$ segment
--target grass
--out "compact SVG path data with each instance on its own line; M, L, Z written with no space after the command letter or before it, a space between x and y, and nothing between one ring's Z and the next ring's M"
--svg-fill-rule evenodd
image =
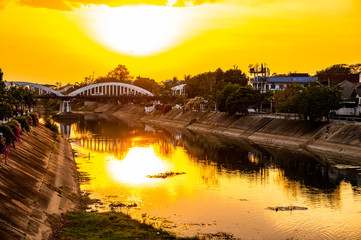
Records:
M168 239L174 239L178 240L183 239L199 239L197 238L179 238L163 230L157 229L147 224L145 224L135 220L123 213L115 212L108 212L100 213L96 212L74 211L61 216L55 224L53 222L53 233L50 239L69 239L73 240L80 239L92 240L99 239L103 239L114 240L119 239L130 240L139 239L143 240Z

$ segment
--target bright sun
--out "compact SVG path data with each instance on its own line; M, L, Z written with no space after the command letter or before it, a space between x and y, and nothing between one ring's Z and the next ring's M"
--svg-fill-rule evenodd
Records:
M131 6L112 8L104 6L98 8L91 12L93 35L98 42L114 51L116 51L126 55L145 56L153 55L159 53L177 45L181 40L184 35L182 27L186 18L182 17L181 11L176 8L169 7L151 6L144 5L140 6Z

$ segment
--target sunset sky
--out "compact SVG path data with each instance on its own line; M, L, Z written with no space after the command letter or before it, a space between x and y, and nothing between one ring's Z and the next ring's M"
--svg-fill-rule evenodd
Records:
M283 73L292 71L313 73L336 63L361 63L361 0L355 0L174 0L12 0L0 0L0 66L5 74L5 81L26 81L38 83L79 82L94 72L96 77L104 75L119 64L126 65L133 76L151 77L159 82L176 76L181 79L185 74L193 75L208 71L214 71L220 66L224 71L236 65L245 72L250 63L267 63L272 72Z

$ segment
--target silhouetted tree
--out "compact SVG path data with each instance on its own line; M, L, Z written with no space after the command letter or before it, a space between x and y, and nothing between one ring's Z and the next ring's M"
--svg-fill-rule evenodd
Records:
M155 94L159 93L159 85L154 79L146 78L138 76L134 81L133 84L137 86L147 90Z
M323 74L345 74L360 73L361 71L361 64L359 63L355 64L350 64L352 65L344 64L336 64L329 67L325 69L319 71L318 70L316 75Z
M282 91L277 92L274 96L275 99L277 103L276 107L277 111L277 112L290 113L297 113L298 111L297 106L295 100L295 98L298 92L302 91L303 87L300 84L294 83L293 84L287 85L285 89Z
M244 86L246 87L240 87L238 88L227 98L226 103L226 108L228 113L232 115L238 112L241 113L247 113L247 109L251 107L258 106L260 103L260 91L256 90L249 86Z
M240 85L236 84L228 83L220 92L218 95L217 100L217 109L222 112L226 112L227 111L226 106L226 102L228 97L239 88L241 87Z
M312 83L307 86L301 91L296 93L294 100L297 107L297 112L304 117L304 119L312 121L318 121L325 117L329 121L329 115L331 111L338 110L342 106L341 101L341 89L339 85L332 85L328 86L320 85L316 83Z
M128 69L127 69L125 65L121 65L119 64L115 69L109 72L106 76L102 77L98 77L95 82L97 83L110 82L116 82L131 83L134 77L130 75L130 73Z

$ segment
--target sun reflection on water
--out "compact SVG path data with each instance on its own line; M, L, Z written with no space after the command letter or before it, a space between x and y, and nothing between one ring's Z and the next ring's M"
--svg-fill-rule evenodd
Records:
M153 147L135 147L130 149L128 153L124 159L120 160L112 156L107 156L108 163L106 168L108 172L115 181L126 183L135 184L139 184L150 183L160 181L157 179L147 177L147 175L154 175L168 171L170 171L168 164L155 154Z

